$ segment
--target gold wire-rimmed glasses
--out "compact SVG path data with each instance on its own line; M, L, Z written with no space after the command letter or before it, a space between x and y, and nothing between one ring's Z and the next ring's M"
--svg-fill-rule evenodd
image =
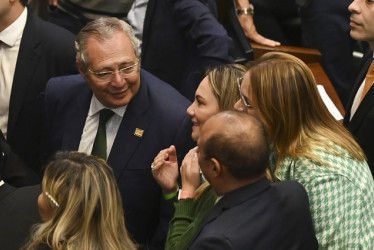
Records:
M113 77L117 72L122 78L126 78L132 76L135 71L136 73L136 67L139 63L139 59L137 62L132 65L121 68L119 70L115 71L110 70L106 71L97 71L99 72L93 71L89 68L88 69L89 72L96 77L99 81L106 82L110 82L113 78Z

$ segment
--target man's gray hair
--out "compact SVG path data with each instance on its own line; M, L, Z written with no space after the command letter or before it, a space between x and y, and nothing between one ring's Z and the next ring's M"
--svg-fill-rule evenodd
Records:
M131 26L124 21L114 17L102 17L88 23L78 34L75 43L76 53L77 51L76 60L81 64L82 70L86 71L89 64L89 57L87 53L87 43L89 38L93 37L100 41L104 41L109 39L113 37L116 33L120 32L124 32L128 37L130 41L137 59L140 57L140 42L135 36L134 32Z

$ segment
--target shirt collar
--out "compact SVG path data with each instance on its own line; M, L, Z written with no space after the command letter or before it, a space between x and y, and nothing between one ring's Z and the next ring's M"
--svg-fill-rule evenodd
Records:
M5 44L11 47L14 46L18 39L22 38L22 34L26 24L28 10L25 7L23 11L21 14L16 20L0 33L0 40Z
M90 108L88 114L88 116L92 116L95 115L103 109L104 109L108 108L102 104L96 97L93 93L91 100ZM113 109L110 109L119 116L122 117L123 117L127 107L127 106L128 105Z

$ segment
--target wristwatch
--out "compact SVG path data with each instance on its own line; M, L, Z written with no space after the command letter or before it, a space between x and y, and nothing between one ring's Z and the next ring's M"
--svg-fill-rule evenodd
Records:
M236 11L238 16L239 15L252 15L253 17L254 13L254 7L251 3L250 6L248 8L238 9Z

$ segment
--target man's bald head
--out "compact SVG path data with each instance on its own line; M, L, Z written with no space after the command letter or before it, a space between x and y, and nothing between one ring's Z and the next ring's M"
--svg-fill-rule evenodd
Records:
M208 119L202 127L201 136L198 143L199 147L199 151L203 154L205 159L215 158L221 164L225 166L233 177L239 180L256 178L263 175L268 167L269 155L269 149L264 130L258 119L253 116L246 113L233 111L226 111L217 114Z

